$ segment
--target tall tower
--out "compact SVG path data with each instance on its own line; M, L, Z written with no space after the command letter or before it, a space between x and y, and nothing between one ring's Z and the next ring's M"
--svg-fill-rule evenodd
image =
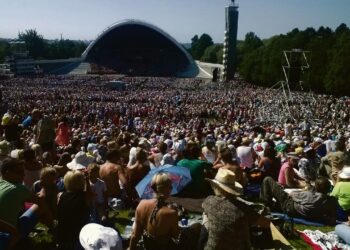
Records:
M230 5L225 8L226 24L223 53L223 63L224 67L223 74L223 81L233 80L235 75L236 67L236 57L237 59L236 52L237 37L238 25L238 16L239 14L238 9L238 5L235 4L235 0L231 0Z

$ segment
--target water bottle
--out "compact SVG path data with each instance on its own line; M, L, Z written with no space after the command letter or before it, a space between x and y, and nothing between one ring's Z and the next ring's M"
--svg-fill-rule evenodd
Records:
M183 226L187 226L188 224L188 220L186 218L182 218L184 219L181 219L181 225Z

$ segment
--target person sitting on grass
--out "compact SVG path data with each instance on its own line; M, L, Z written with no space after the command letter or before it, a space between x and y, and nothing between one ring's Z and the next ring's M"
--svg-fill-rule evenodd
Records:
M59 194L58 197L58 211L57 237L59 248L59 250L70 250L81 249L79 241L79 234L82 227L88 223L92 201L92 197L89 180L87 173L77 170L68 171L64 177L64 184L66 191Z
M99 173L100 169L99 165L95 163L91 163L88 167L89 181L93 196L93 209L97 216L97 221L99 222L103 222L107 219L108 197L106 183L99 178Z
M137 249L137 244L143 234L144 246L146 250L151 250L155 249L159 250L182 249L195 249L197 246L201 225L197 223L185 229L181 230L178 224L179 219L178 212L167 204L165 201L170 195L172 188L172 183L169 177L166 173L157 173L152 179L151 186L155 193L155 199L143 200L139 203L135 213L135 222L130 241L129 250L133 250Z
M350 226L350 166L345 166L339 174L338 176L338 180L335 186L332 191L331 195L337 198L338 202L340 206L345 212L345 213L348 218L348 222L347 222Z
M10 243L10 247L14 246L18 241L20 239L26 238L34 228L39 219L51 229L53 226L53 219L44 202L22 184L24 179L24 162L16 159L8 158L3 161L1 168L2 179L0 181L0 231L9 233L11 237ZM28 202L33 204L28 210L23 213L24 203ZM18 217L21 213L23 214L19 217Z
M41 189L40 190L37 194L38 197L42 198L55 219L57 216L57 202L58 188L56 182L57 178L57 174L55 169L51 167L46 167L41 170L40 177L40 185Z
M243 186L236 181L236 177L234 172L228 169L220 168L214 179L208 179L215 194L214 196L208 196L205 200L202 205L204 212L203 224L205 228L200 234L205 236L207 231L208 240L203 243L205 237L201 237L201 241L200 245L204 247L205 250L214 249L222 250L237 249L250 249L251 245L249 231L249 226L254 225L258 225L264 228L269 228L270 222L268 219L260 215L238 198L243 192Z
M316 178L314 190L300 191L296 191L289 194L275 181L270 177L266 177L263 181L260 194L260 198L265 204L271 208L277 208L288 215L298 217L302 217L309 220L321 222L330 225L334 225L336 222L336 214L337 202L335 198L327 195L330 190L331 185L328 179L324 178ZM275 197L276 202L271 201Z

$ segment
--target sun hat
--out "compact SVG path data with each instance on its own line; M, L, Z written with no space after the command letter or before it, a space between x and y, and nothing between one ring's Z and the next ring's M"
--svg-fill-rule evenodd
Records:
M340 172L338 176L340 177L338 178L345 179L350 179L350 166L347 166L343 168L341 172Z
M214 179L205 179L207 180L211 183L212 187L217 187L223 190L228 193L239 196L239 195L243 194L243 189L242 185L237 182L236 183L236 178L235 173L227 169L220 168Z
M287 157L291 159L299 160L301 158L299 157L298 156L296 153L293 152L291 152L287 154Z
M1 125L4 126L8 125L12 118L10 114L6 113L2 118L2 120Z
M92 163L93 163L94 159L92 157L88 157L86 153L82 151L81 151L77 153L72 161L67 164L67 167L71 170L77 170L86 169L89 164Z
M122 241L117 231L112 228L103 226L95 223L89 223L82 228L79 235L79 239L82 246L85 250L92 250L96 249L107 250L122 250Z
M91 143L89 143L87 147L87 151L90 153L93 153L97 148L97 144Z
M10 152L10 146L11 146L9 142L5 140L4 140L0 142L0 156L8 156Z

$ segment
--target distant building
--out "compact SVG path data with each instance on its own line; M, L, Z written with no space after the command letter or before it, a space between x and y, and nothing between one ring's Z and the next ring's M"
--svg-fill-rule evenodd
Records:
M23 53L19 54L17 53L10 56L5 59L5 65L9 65L10 72L16 75L21 75L34 74L35 72L35 64L33 58L29 57L27 53Z
M25 43L22 41L17 41L13 42L10 42L11 50L12 51L11 55L5 58L5 60L4 64L0 64L0 74L5 75L25 75L32 74L36 73L35 68L35 63L33 58L29 56L29 54L25 47Z

